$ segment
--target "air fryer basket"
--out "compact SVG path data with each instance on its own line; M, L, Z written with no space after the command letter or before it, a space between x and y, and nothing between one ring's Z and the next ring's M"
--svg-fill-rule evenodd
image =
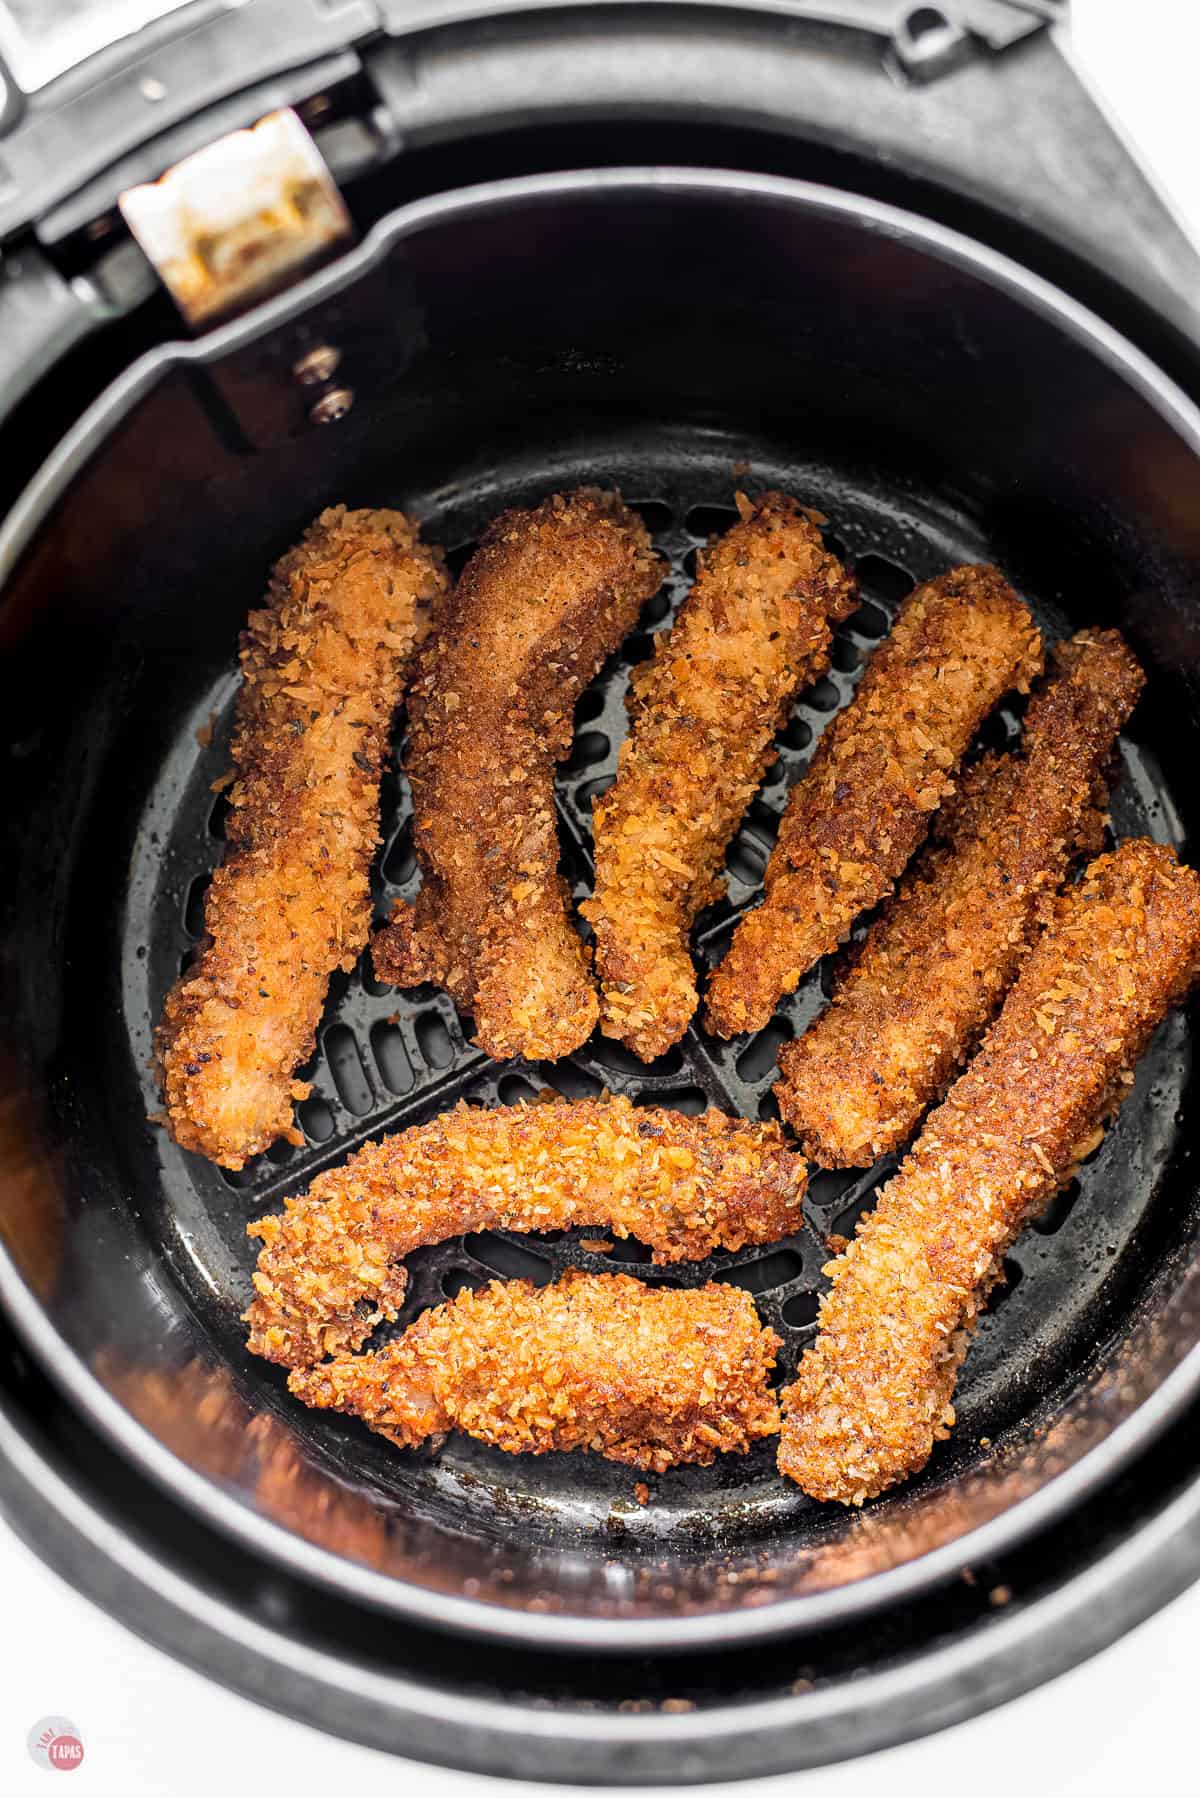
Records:
M782 737L782 755L731 851L730 899L701 923L701 958L719 953L732 915L751 901L786 790L908 584L961 559L994 558L1022 590L1051 636L1083 623L1119 624L1150 671L1150 689L1127 740L1114 826L1187 845L1198 731L1200 422L1186 398L1105 326L1012 264L914 217L845 194L761 177L632 170L509 181L414 204L385 222L351 259L242 324L144 358L67 437L9 523L3 678L6 754L3 1299L26 1339L83 1413L216 1528L342 1593L415 1617L542 1644L679 1647L817 1625L928 1587L967 1560L1016 1541L1092 1488L1160 1429L1196 1385L1196 1203L1186 1017L1158 1036L1115 1130L1043 1224L1020 1241L965 1369L958 1430L921 1478L856 1515L815 1505L775 1476L770 1451L657 1478L643 1508L629 1472L588 1456L512 1459L455 1439L437 1453L399 1454L355 1425L290 1403L279 1372L246 1356L238 1318L250 1291L246 1223L365 1138L456 1103L621 1089L639 1101L768 1115L774 1053L821 1002L817 974L758 1038L722 1046L699 1033L647 1071L600 1038L558 1067L495 1066L479 1055L443 994L380 989L366 965L334 985L302 1115L304 1148L276 1148L234 1177L178 1151L155 1124L149 1034L166 988L196 938L205 882L218 856L236 634L270 563L327 501L402 505L459 556L499 508L581 480L613 481L645 514L672 572L634 637L581 701L575 750L559 787L565 863L578 890L587 884L589 801L612 771L628 670L684 590L694 546L727 518L735 489L780 484L819 508L860 573L865 603L838 638L832 675L803 697ZM632 1262L647 1279L735 1278L784 1336L786 1373L811 1333L826 1233L849 1226L886 1170L815 1178L805 1229L789 1242L661 1275L629 1244L598 1258L575 1239L468 1238L421 1256L413 1310L486 1275ZM314 428L289 371L306 345L339 345L354 409L332 428ZM415 881L401 781L386 778L379 910Z

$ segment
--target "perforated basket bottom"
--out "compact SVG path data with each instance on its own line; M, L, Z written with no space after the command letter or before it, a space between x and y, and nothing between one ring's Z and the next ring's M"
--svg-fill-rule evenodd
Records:
M419 1123L461 1100L482 1106L533 1098L546 1087L572 1099L606 1090L691 1113L712 1105L753 1118L777 1116L771 1092L779 1046L806 1026L821 1006L831 970L818 967L759 1035L726 1045L697 1029L650 1068L599 1035L559 1065L495 1064L471 1045L449 998L430 987L401 993L375 982L366 956L352 975L335 979L312 1067L313 1096L299 1107L304 1146L278 1145L236 1175L184 1154L151 1125L128 1144L132 1196L194 1306L240 1376L342 1476L402 1503L468 1505L476 1525L502 1533L518 1515L521 1529L597 1540L718 1536L727 1544L782 1525L817 1540L835 1520L776 1475L772 1444L705 1470L678 1470L651 1480L651 1504L633 1502L634 1473L586 1455L511 1458L453 1437L439 1451L396 1452L357 1424L291 1404L278 1372L245 1356L239 1315L249 1301L254 1254L244 1226L370 1138ZM671 573L622 651L604 668L579 704L574 749L557 782L564 864L577 898L590 890L590 804L613 778L630 667L646 655L688 588L698 544L733 520L733 490L780 486L829 514L828 540L856 565L864 603L837 634L831 673L802 695L779 739L780 755L730 848L728 897L701 919L694 940L702 967L718 960L737 916L753 902L789 787L806 765L819 732L852 693L862 667L912 582L989 553L961 519L846 486L826 470L755 464L751 475L734 476L731 454L691 452L518 469L452 499L379 491L346 493L349 502L402 504L415 510L459 566L489 516L585 479L616 483L644 515ZM1083 1368L1126 1255L1171 1149L1187 1066L1182 1019L1160 1034L1115 1129L1068 1189L1015 1247L962 1376L956 1441L936 1454L926 1481L960 1470ZM122 926L123 1012L113 1066L133 1057L149 1115L159 1104L149 1068L153 1020L202 928L204 890L221 853L225 805L210 785L225 769L236 678L232 644L221 672L198 669L192 709L180 718L172 752L154 773L132 848ZM865 1174L815 1174L802 1231L780 1244L660 1272L637 1242L616 1243L610 1255L584 1250L577 1231L535 1238L484 1232L417 1253L402 1326L426 1306L499 1273L549 1281L567 1267L633 1270L649 1281L686 1286L714 1278L744 1285L782 1339L781 1381L812 1336L829 1234L849 1233L890 1169L890 1161ZM372 880L378 918L417 889L407 785L398 774L401 734L382 792L383 848ZM1113 816L1117 831L1169 837L1172 811L1144 757L1129 743ZM986 726L985 741L1001 745L1016 733L1016 715L1004 709ZM1070 628L1064 616L1026 595L1050 637Z

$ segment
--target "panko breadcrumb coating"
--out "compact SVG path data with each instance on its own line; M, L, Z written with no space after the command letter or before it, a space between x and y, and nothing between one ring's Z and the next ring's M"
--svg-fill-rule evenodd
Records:
M251 614L240 648L243 685L237 704L226 855L207 892L202 952L167 997L156 1043L168 1128L178 1144L235 1170L280 1137L300 1143L291 1105L309 1090L293 1076L311 1054L331 974L352 968L367 939L370 924L369 865L378 844L379 783L391 722L415 646L425 629L430 605L447 586L439 552L420 544L415 527L398 511L328 509L274 569L264 608Z
M571 744L574 708L584 688L635 623L640 608L661 584L661 567L642 521L612 493L586 489L548 499L531 511L507 511L490 526L441 614L410 703L411 726L406 766L413 790L414 844L425 882L413 907L400 901L372 947L378 978L404 987L429 980L444 986L475 1023L475 1041L495 1058L558 1059L579 1046L593 1029L599 1010L586 951L572 925L560 864L552 772Z
M1094 861L1080 884L1064 891L976 1058L926 1124L917 1142L846 1251L826 1269L833 1286L821 1304L818 1339L802 1358L796 1381L786 1390L779 1468L814 1498L858 1504L920 1469L954 1422L953 1389L979 1312L1002 1272L1003 1256L1027 1221L1038 1214L1093 1147L1133 1081L1132 1069L1156 1026L1200 974L1200 877L1165 847L1139 838Z
M258 1219L248 1230L263 1243L254 1280L257 1295L247 1313L252 1351L286 1365L301 1365L360 1346L381 1319L395 1319L407 1285L402 1258L420 1245L487 1228L542 1230L596 1225L646 1242L658 1262L705 1258L715 1248L769 1242L799 1229L807 1170L774 1124L754 1124L713 1111L694 1117L614 1100L482 1110L462 1106L423 1125L364 1146L346 1165L318 1176L307 1195L287 1201L283 1215Z
M657 1289L628 1276L569 1273L559 1282L537 1290L527 1281L497 1282L422 1314L399 1340L377 1352L291 1372L288 1388L308 1405L352 1413L402 1448L455 1429L511 1453L588 1449L615 1461L658 1472L680 1464L710 1465L718 1452L740 1452L779 1429L779 1411L767 1383L781 1339L760 1323L749 1295L734 1286L713 1284L687 1291Z
M782 1048L776 1095L783 1116L810 1157L827 1167L868 1166L903 1143L984 1029L1011 983L1076 850L1097 847L1098 808L1104 805L1103 777L1119 732L1136 701L1145 677L1117 631L1082 632L1054 652L1051 675L1030 701L1021 756L987 757L967 775L937 841L872 926L860 953L824 1013L802 1038Z
M633 672L630 702L631 724L614 787L594 805L595 893L580 909L595 929L603 1033L622 1041L646 1062L655 1059L681 1038L699 1001L687 935L699 912L725 891L720 872L729 840L777 752L772 744L796 692L828 668L832 625L850 614L857 600L855 584L824 546L815 525L794 499L770 492L754 503L737 494L740 522L701 553L698 578L670 631L658 636L653 659Z
M822 734L808 769L791 794L765 875L764 904L743 918L710 985L706 1022L721 1037L761 1029L781 996L793 991L808 968L845 938L856 916L885 898L929 828L931 815L953 790L953 775L977 728L1007 690L1025 685L1041 668L1041 641L1029 613L996 568L983 565L960 567L910 594L890 635L874 654L854 698Z

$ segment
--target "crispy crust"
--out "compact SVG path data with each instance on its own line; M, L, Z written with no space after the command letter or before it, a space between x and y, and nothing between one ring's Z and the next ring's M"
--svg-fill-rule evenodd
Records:
M952 1391L979 1311L1001 1273L1003 1256L1022 1228L1068 1179L1128 1090L1134 1066L1154 1028L1200 973L1200 878L1162 845L1136 839L1092 864L1081 884L1058 896L1048 928L1031 952L982 1048L936 1111L848 1249L826 1269L833 1283L820 1311L820 1333L786 1392L779 1468L813 1497L858 1504L921 1468L954 1421Z
M808 967L842 941L857 915L885 898L928 829L931 815L953 789L953 775L978 726L1007 689L1025 686L1041 667L1041 642L1028 612L996 568L965 566L913 591L888 638L875 654L850 705L836 717L820 739L809 768L791 795L765 876L765 902L742 920L709 988L707 1025L722 1037L764 1027L781 995L792 992Z
M760 1323L749 1295L733 1286L712 1284L689 1291L658 1290L627 1276L568 1273L561 1282L538 1290L525 1281L497 1282L423 1314L400 1340L373 1354L345 1358L289 1374L289 1389L310 1406L351 1412L402 1448L455 1429L512 1453L588 1449L633 1467L657 1471L683 1464L710 1465L718 1452L745 1452L753 1441L778 1431L779 1413L767 1383L780 1339Z
M643 523L614 494L584 489L548 499L532 511L505 513L490 526L447 604L411 699L407 771L412 784L417 854L425 880L414 907L401 902L372 945L378 978L404 986L430 980L444 986L475 1021L477 1043L495 1058L557 1059L580 1046L594 1026L599 1009L585 950L569 919L553 801L553 768L570 746L574 706L587 683L633 625L642 604L657 590L662 574Z
M427 1124L367 1145L341 1167L319 1176L307 1195L287 1201L284 1215L257 1220L247 1232L263 1242L254 1281L257 1295L246 1315L252 1351L286 1365L301 1365L360 1346L381 1319L394 1319L405 1294L406 1274L400 1260L418 1246L489 1227L542 1231L574 1225L599 1226L646 1242L659 1262L704 1258L715 1249L772 1241L799 1228L806 1173L802 1160L785 1146L778 1126L753 1124L712 1111L693 1117L614 1100L484 1110L461 1106Z
M367 939L370 921L369 864L378 842L379 783L393 711L431 603L446 586L439 552L419 543L415 527L399 512L328 509L274 569L264 608L251 614L240 648L243 683L236 714L226 856L207 893L202 952L168 994L156 1043L168 1128L178 1143L235 1170L281 1136L298 1143L291 1102L309 1091L293 1077L311 1053L331 973L352 967Z
M828 668L832 624L850 614L857 589L796 500L770 492L753 504L739 493L740 522L702 554L698 578L670 631L657 638L654 658L632 676L630 734L621 751L616 784L594 808L595 896L580 909L596 931L596 965L601 984L601 1029L650 1062L681 1038L699 1001L687 936L698 913L725 890L720 873L728 841L777 753L772 741L796 692Z
M1117 735L1136 702L1145 677L1117 632L1084 632L1053 652L1052 673L1030 702L1021 757L985 758L964 781L946 828L877 920L825 1013L802 1038L782 1049L775 1092L784 1120L800 1135L806 1154L826 1167L865 1166L904 1143L994 1014L1042 920L1046 899L1061 883L1072 855L1094 835L1095 812Z

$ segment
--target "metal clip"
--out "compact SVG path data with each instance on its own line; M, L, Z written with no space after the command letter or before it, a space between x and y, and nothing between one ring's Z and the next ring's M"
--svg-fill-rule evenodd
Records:
M249 129L235 131L177 163L158 180L122 192L118 203L129 229L156 270L188 324L196 328L230 316L290 282L354 233L343 199L313 139L292 109L270 113Z

